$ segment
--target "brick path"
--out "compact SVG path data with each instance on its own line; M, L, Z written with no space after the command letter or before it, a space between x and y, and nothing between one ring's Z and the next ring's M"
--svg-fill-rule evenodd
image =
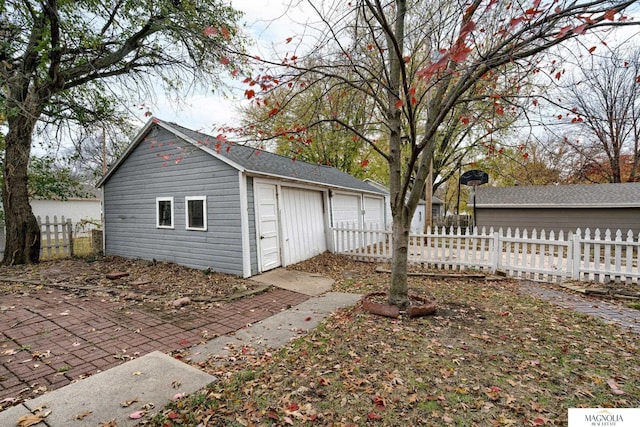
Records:
M581 295L557 290L550 289L543 284L529 281L521 281L519 287L519 291L555 304L568 309L600 318L607 322L614 323L622 327L628 328L634 332L640 334L640 310L630 308L600 300L591 299Z
M2 295L0 299L0 409L11 406L13 399L22 400L64 386L72 381L107 369L122 363L129 359L157 350L168 352L187 347L202 341L204 334L210 338L232 332L307 300L308 296L282 289L274 289L265 293L207 309L189 309L170 314L163 312L154 314L137 309L123 308L121 304L95 296L79 296L56 289L42 289L27 295Z

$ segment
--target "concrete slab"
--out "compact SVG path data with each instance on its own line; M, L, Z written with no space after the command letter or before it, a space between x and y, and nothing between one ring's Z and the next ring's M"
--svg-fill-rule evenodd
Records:
M30 415L31 413L26 407L22 405L11 407L5 410L0 412L0 426L6 426L6 427L18 425L17 421L20 417Z
M312 298L298 305L238 331L232 335L219 337L203 344L192 347L188 356L193 362L202 362L210 356L226 356L231 354L229 347L230 343L234 348L249 346L261 350L283 346L291 340L314 328L332 312L339 308L356 304L362 295L345 293L327 293L318 297Z
M188 394L196 391L215 381L214 377L196 369L161 352L156 351L113 368L23 403L30 410L46 405L51 412L45 421L48 427L85 426L95 426L102 422L114 420L118 427L132 426L138 423L140 419L130 419L129 415L143 409L144 405L153 405L152 413L160 410L169 403L176 394L181 393ZM122 402L137 400L127 407L123 407ZM10 424L5 424L0 421L0 425L15 425L17 418Z
M288 270L284 268L278 268L256 276L251 277L252 280L262 283L268 284L307 295L312 296L317 296L322 294L331 290L334 282L332 279L309 273L292 270Z

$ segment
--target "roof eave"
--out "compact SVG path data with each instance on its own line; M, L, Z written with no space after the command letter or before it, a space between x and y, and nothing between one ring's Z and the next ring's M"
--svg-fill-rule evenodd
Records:
M571 209L578 208L582 209L589 208L640 208L640 204L636 203L626 203L604 204L532 204L484 204L476 203L476 208L525 208L529 209L534 208L557 209Z
M269 173L262 172L253 170L245 170L245 173L250 176L272 178L315 186L330 187L328 188L350 191L356 191L371 194L384 197L385 193L378 191L373 191L351 187L343 186L316 181L302 179L281 175Z

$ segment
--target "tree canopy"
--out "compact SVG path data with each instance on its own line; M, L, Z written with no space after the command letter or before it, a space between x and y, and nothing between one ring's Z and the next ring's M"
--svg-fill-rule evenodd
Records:
M235 24L240 14L223 1L195 0L120 0L113 2L94 0L5 0L0 5L0 112L7 120L3 197L7 230L4 262L12 264L39 261L39 230L28 201L27 172L33 133L37 123L61 124L71 121L82 124L108 120L117 115L117 103L152 91L157 81L165 90L178 92L198 82L207 85L217 85L224 70L233 71L234 65L226 54L226 48L233 44L236 50L242 51L243 42Z

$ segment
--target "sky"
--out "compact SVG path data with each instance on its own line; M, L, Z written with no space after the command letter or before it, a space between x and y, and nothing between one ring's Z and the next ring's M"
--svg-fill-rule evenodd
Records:
M231 88L225 89L225 93L203 89L189 95L185 101L179 104L160 93L156 94L156 100L148 100L144 104L154 116L164 120L174 122L191 129L200 130L206 133L213 133L220 125L239 125L238 119L237 106L249 103L244 97L245 87L238 81L226 79ZM268 50L271 44L281 44L296 31L295 27L306 20L309 15L303 10L301 5L305 1L295 0L229 0L233 7L245 13L240 23L245 25L245 30L258 44L252 48L258 52ZM144 109L137 112L137 118L141 124L148 120ZM290 8L289 3L295 3Z
M223 125L239 125L239 114L236 107L249 103L243 96L245 88L239 80L226 79L231 87L225 90L226 94L203 89L191 94L180 104L158 92L155 100L149 100L144 102L153 115L164 120L175 122L189 128L209 133L217 134L217 128ZM245 13L241 21L246 31L257 43L251 50L263 57L268 56L271 45L283 46L287 38L303 32L302 28L305 21L312 19L315 15L306 4L306 0L227 0L237 9ZM637 27L623 29L621 38L626 39L632 34L639 39ZM143 115L146 110L139 110L137 116L141 125L149 119ZM636 10L633 14L638 19Z

